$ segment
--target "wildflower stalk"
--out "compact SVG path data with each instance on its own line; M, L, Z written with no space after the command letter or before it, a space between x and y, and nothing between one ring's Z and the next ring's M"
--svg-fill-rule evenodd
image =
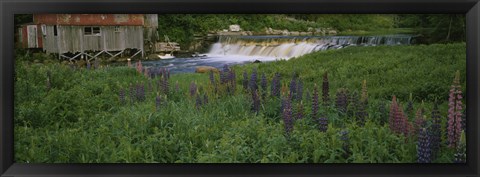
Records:
M285 129L286 135L289 136L293 130L293 125L292 112L291 99L291 95L289 95L285 98L284 99L284 106L282 115L283 117Z
M322 94L323 105L325 106L329 105L330 100L329 91L329 85L328 74L326 71L323 76Z
M420 163L431 163L432 160L431 155L432 157L431 142L431 138L426 129L425 128L421 128L419 133L417 147L417 162Z
M312 120L316 120L318 115L319 107L319 97L317 85L315 83L314 88L313 94L312 107Z
M460 135L462 130L462 112L463 108L462 101L462 93L460 83L460 73L461 72L457 71L450 91L449 98L448 121L448 128L447 126L448 134L448 146L451 148L456 148L460 139Z

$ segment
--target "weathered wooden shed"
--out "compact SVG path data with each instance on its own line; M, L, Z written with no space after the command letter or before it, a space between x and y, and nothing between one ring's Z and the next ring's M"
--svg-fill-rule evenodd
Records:
M56 53L61 58L72 60L79 58L84 58L88 60L94 59L102 54L106 54L113 58L122 54L128 49L135 51L130 57L133 57L139 54L145 55L145 47L155 42L157 38L158 18L157 14L33 14L33 25L22 26L22 32L20 36L22 43L25 41L25 35L28 36L27 44L22 44L23 47L32 48L30 46L41 48L47 53ZM36 39L37 45L30 44L31 39ZM30 38L30 34L35 34L40 36ZM32 33L25 34L25 30ZM66 53L73 54L67 56Z
M21 46L24 48L32 48L30 49L38 48L42 48L42 38L40 33L39 35L38 26L32 23L28 23L26 24L22 24L18 30L18 35L20 43L21 41Z

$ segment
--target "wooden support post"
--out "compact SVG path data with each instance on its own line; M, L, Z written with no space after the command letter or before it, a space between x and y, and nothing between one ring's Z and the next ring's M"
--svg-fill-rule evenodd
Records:
M100 51L100 52L94 55L93 56L89 54L84 54L90 57L91 58L87 60L90 61L96 59L97 59L98 56L105 52L106 51Z
M111 56L112 56L114 55L107 51L104 52Z
M123 50L121 51L109 58L109 60L112 59L121 54L125 51Z
M143 52L144 51L140 50L139 51L135 53L135 54L130 57L131 58L132 58L141 52L142 52L142 59L143 57Z

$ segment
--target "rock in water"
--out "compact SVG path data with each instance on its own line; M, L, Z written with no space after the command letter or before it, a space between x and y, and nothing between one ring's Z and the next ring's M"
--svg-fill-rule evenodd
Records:
M206 73L210 71L212 71L216 73L220 72L219 71L217 68L210 66L197 66L195 72L198 73Z

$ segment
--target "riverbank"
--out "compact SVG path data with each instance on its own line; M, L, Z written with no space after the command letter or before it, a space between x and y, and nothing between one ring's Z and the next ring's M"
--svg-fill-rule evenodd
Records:
M236 85L234 93L230 95L225 92L215 96L207 74L171 74L167 86L169 90L167 96L163 96L162 81L158 79L149 79L132 68L125 67L113 67L97 69L72 68L58 64L47 64L39 65L16 61L15 72L15 162L46 163L110 163L114 162L139 163L173 162L178 163L207 162L229 162L266 163L270 162L311 163L415 163L417 159L416 141L391 132L384 114L378 111L382 103L388 106L392 95L396 95L402 106L407 105L409 93L413 95L413 106L416 110L424 99L425 116L430 117L433 99L438 99L441 117L446 117L447 111L448 92L456 70L460 70L461 86L465 90L465 43L442 45L355 47L313 53L286 61L234 66ZM305 107L304 118L295 121L292 133L286 137L280 106L280 99L270 96L270 84L275 73L280 73L282 86L288 84L295 72L303 85L303 93L312 96L314 83L321 88L324 72L328 72L332 102L330 106L319 108L329 121L327 132L319 131L316 121L311 119L311 101L302 96L302 103ZM355 121L337 113L334 101L338 88L346 88L351 91L360 91L363 79L367 82L369 101L368 115L364 127L359 127ZM258 114L252 111L251 95L243 89L243 71L248 72L248 78L256 67L259 86L264 72L268 82L267 98L261 100ZM452 163L455 151L442 145L435 162ZM348 130L350 152L346 154L342 153L342 141L339 133L344 130ZM295 101L292 108L296 112L301 101ZM199 91L190 92L193 82ZM141 97L131 97L135 93ZM409 116L410 122L415 117Z

